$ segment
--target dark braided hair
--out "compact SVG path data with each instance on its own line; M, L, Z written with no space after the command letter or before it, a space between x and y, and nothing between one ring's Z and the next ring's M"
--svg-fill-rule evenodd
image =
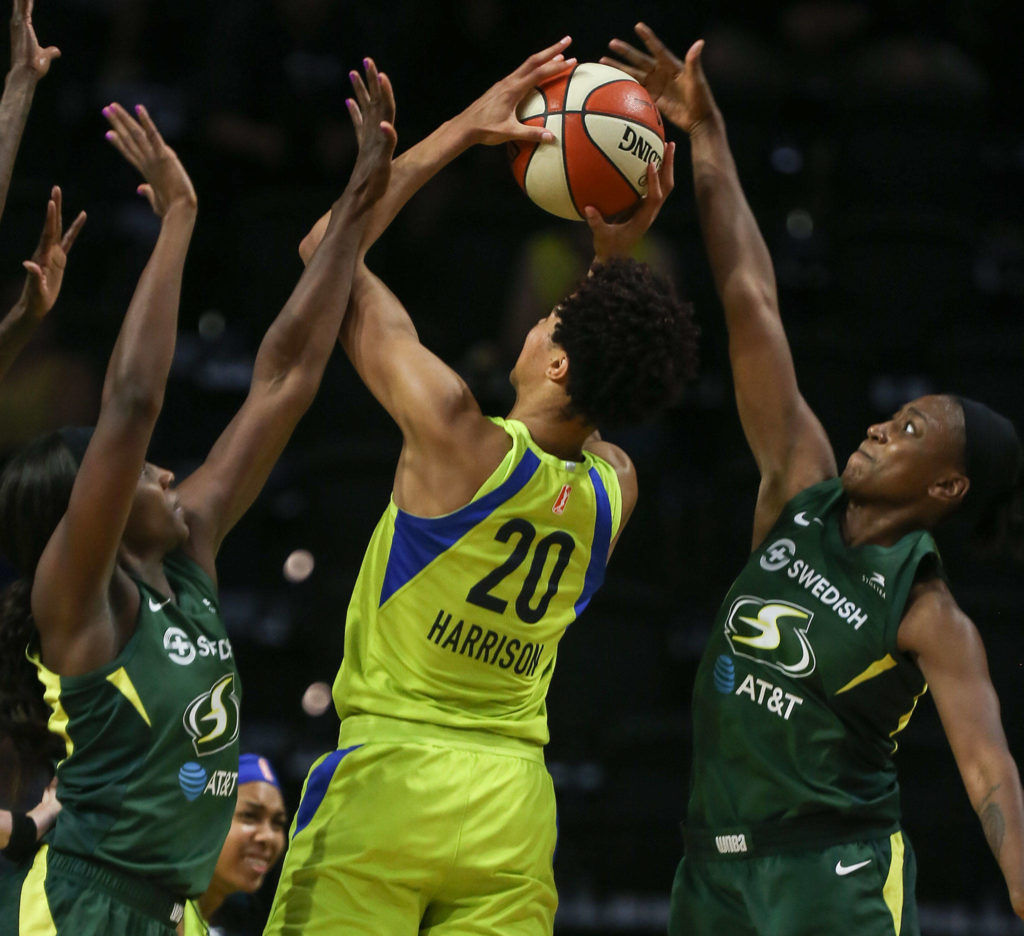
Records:
M674 402L696 372L698 330L691 305L680 301L669 286L644 264L630 259L613 259L595 266L558 308L559 320L551 338L565 349L570 360L568 381L569 415L582 417L590 426L611 427L637 422Z
M6 749L12 749L16 761L14 775L24 774L62 756L65 746L46 728L50 712L43 698L43 689L33 666L26 657L26 650L36 634L31 611L31 590L37 564L50 538L67 509L78 463L74 454L58 431L36 440L10 458L0 475L0 550L14 567L19 577L0 594L0 736Z

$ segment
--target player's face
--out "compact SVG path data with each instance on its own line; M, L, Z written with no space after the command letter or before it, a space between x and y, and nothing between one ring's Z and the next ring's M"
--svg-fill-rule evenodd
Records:
M558 310L554 309L548 315L541 318L528 332L516 363L510 374L510 381L517 391L524 381L544 374L550 359L552 350L556 347L552 335L559 321Z
M227 894L239 891L254 893L259 889L267 873L281 856L285 846L287 818L281 793L274 785L259 780L239 785L236 806L231 825L216 865L213 883Z
M172 486L174 479L173 473L147 462L140 475L125 531L125 542L145 550L157 545L169 551L181 545L188 539L189 531L180 499Z
M928 496L929 487L940 478L962 471L963 445L962 415L956 403L948 397L931 395L906 403L890 420L869 426L865 439L849 459L842 473L843 488L850 496L903 505Z

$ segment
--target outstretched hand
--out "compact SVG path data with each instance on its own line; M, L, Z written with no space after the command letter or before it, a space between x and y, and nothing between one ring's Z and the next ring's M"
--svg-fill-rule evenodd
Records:
M565 59L564 52L572 40L567 35L558 42L531 56L518 68L493 86L454 119L466 126L472 142L487 145L495 145L514 140L537 143L554 141L554 135L542 127L532 127L520 123L516 116L516 108L530 89L576 64L575 58Z
M601 63L619 68L638 80L646 89L665 117L689 134L716 109L715 101L700 64L704 41L699 39L690 47L684 60L680 60L644 23L638 23L634 29L646 46L648 54L619 39L612 39L608 46L624 61L605 56L600 59Z
M595 262L602 262L612 257L627 257L650 227L674 186L674 169L675 143L669 142L665 146L661 167L656 170L653 163L648 164L647 170L648 192L628 219L620 223L608 223L597 209L592 206L584 207L584 215L593 235Z
M47 74L52 61L61 55L60 50L54 46L42 48L37 39L32 22L32 15L34 0L14 0L10 25L11 49L11 69L22 68L31 71L36 77L40 78Z
M197 197L191 181L175 152L166 144L143 105L136 105L137 121L119 103L113 103L102 110L112 128L105 136L115 147L142 175L146 182L136 190L146 197L155 213L162 219L174 204L196 211Z
M357 198L364 209L375 203L385 192L389 183L392 157L397 143L397 136L394 126L396 107L392 86L386 74L378 72L373 59L367 58L363 61L366 80L356 71L349 72L355 97L347 99L346 103L356 133L359 149L348 188Z
M28 271L22 297L29 314L36 318L42 318L51 310L58 297L69 252L86 219L85 211L80 212L67 231L62 233L62 194L59 186L54 186L47 207L46 219L40 240L30 260L23 261L23 266Z

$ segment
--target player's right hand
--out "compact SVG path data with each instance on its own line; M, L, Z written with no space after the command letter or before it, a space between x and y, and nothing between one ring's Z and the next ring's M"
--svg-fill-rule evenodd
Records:
M685 61L681 60L643 23L638 23L634 29L647 46L648 54L619 39L612 39L609 46L622 60L604 56L600 62L623 70L644 85L654 102L669 121L689 133L716 110L716 104L702 69L701 58L704 41L699 39L688 50Z
M113 103L102 110L112 129L106 132L106 137L141 174L146 181L136 190L146 197L154 211L162 219L173 206L181 207L194 213L197 206L197 198L192 182L173 149L166 144L144 106L136 105L137 121L119 103Z
M576 58L565 59L564 52L572 40L567 36L558 42L531 56L513 72L494 85L454 119L464 125L472 143L495 145L514 140L537 143L554 141L554 134L542 127L532 127L520 123L516 116L516 108L530 89L576 64Z

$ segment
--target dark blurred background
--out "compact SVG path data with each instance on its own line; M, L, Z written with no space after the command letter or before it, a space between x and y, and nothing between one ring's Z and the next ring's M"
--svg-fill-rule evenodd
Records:
M706 68L727 122L742 178L775 260L785 319L804 393L829 430L842 465L869 425L917 394L948 389L975 396L1024 423L1024 116L1014 0L921 0L792 2L557 2L539 6L487 0L399 0L386 4L310 0L38 0L34 21L41 43L64 51L37 91L0 234L0 306L13 304L54 183L63 185L66 214L85 208L90 218L72 254L60 304L0 390L0 444L5 451L55 424L93 421L105 362L157 227L131 171L103 138L102 105L145 103L195 179L201 214L186 274L177 355L151 457L183 476L198 464L245 395L257 342L300 275L297 242L343 187L355 151L344 103L348 70L372 54L396 87L400 150L419 139L535 51L568 32L579 60L599 59L610 37L630 38L634 19L644 18L681 56L694 38L707 38ZM698 307L704 333L701 378L681 405L652 424L615 437L637 462L642 497L600 594L566 636L551 694L549 763L560 798L558 934L663 933L688 779L692 677L714 612L747 552L757 477L732 404L724 332L696 224L685 141L680 141L676 189L646 248ZM223 605L245 683L243 748L267 754L281 769L291 810L310 761L336 743L337 718L324 699L341 657L345 606L370 532L387 502L401 438L338 354L318 397L260 499L226 543L220 560ZM414 199L370 255L370 264L407 303L424 341L470 380L487 412L502 414L510 403L506 375L527 325L548 309L586 264L586 228L545 215L516 188L501 149L476 148L458 160ZM926 696L899 748L906 824L919 856L919 899L925 934L1021 934L933 710ZM955 592L984 635L1012 751L1024 756L1022 588L1019 568L976 564L954 542L943 544ZM312 574L290 576L285 562L298 549L315 559Z

